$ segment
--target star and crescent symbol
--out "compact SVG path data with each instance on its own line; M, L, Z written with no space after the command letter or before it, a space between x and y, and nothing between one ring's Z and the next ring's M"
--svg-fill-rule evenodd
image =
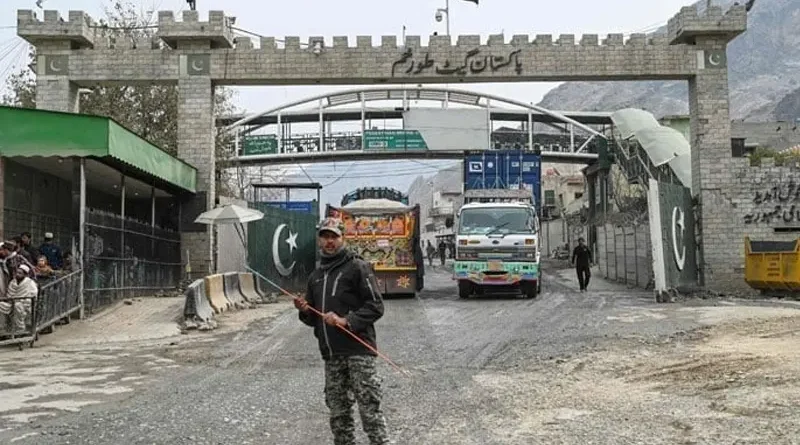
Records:
M272 252L273 262L276 269L281 276L288 277L292 274L297 261L292 260L292 263L288 267L284 265L280 255L280 243L282 234L287 227L287 224L280 224L275 230L273 235ZM288 231L288 237L283 240L289 247L289 255L292 256L294 251L298 248L297 241L298 233L291 230Z
M50 75L67 75L68 65L67 57L63 55L52 55L48 56L45 56L45 74Z
M715 68L721 68L725 67L726 63L726 55L724 51L715 50L713 51L705 51L705 57L707 62L710 67Z
M193 75L204 75L209 74L210 59L208 54L191 54L187 56L186 62L188 69L188 74Z
M685 265L686 253L686 248L685 243L681 242L681 248L680 253L678 247L678 232L681 236L681 240L683 240L685 236L685 213L679 206L674 206L672 214L672 239L674 259L677 267L679 271L683 271Z

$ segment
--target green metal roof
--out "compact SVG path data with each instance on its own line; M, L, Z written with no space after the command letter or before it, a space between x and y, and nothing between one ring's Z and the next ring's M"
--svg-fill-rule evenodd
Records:
M87 115L57 112L44 110L0 106L0 155L7 157L84 157L111 158L186 191L195 193L197 170L189 164L172 156L128 130L110 118Z

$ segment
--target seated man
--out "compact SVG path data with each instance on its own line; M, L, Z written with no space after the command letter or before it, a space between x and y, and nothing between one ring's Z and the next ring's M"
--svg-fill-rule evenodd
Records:
M31 313L33 299L38 295L38 288L35 282L29 277L31 270L28 266L23 264L16 269L15 277L9 282L5 299L0 300L0 313L3 317L4 330L14 332L26 331Z

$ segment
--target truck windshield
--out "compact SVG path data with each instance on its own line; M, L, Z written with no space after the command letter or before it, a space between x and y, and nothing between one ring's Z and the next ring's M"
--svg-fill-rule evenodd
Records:
M523 208L477 208L473 209L466 209L461 212L459 224L459 234L466 235L505 234L530 233L535 233L537 229L535 219L533 214L530 210Z

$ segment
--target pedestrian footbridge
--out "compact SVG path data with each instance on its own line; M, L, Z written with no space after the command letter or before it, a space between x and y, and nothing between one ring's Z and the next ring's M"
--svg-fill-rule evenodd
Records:
M251 115L226 116L217 120L217 126L234 137L235 155L228 159L229 163L248 166L344 161L396 159L462 159L468 153L490 150L521 150L541 153L543 162L590 164L598 158L598 148L612 131L611 112L584 112L552 111L536 105L494 95L449 88L419 86L351 89L307 98ZM420 102L437 102L438 106L419 106Z

